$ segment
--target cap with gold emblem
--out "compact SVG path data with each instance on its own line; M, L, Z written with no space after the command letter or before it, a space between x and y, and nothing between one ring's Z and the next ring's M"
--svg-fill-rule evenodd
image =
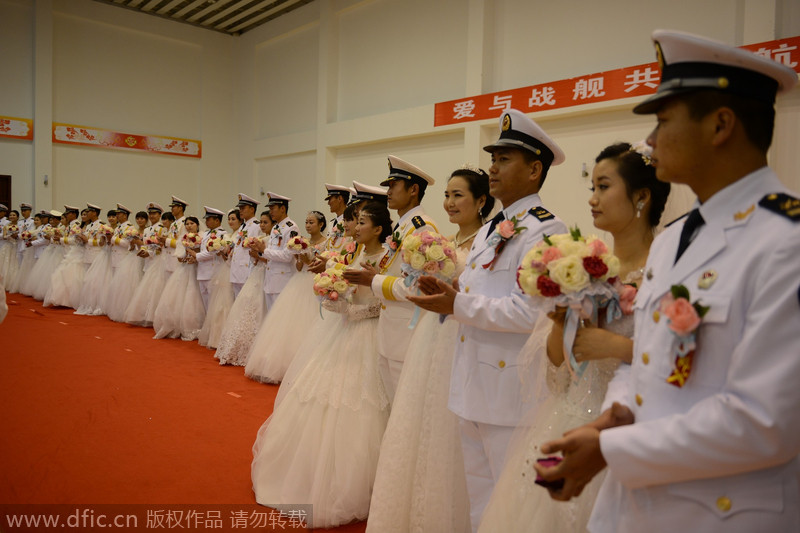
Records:
M66 205L65 204L64 209L65 209L64 214L71 213L69 212L73 212L76 214L80 213L79 212L79 208L77 207Z
M791 89L797 82L797 75L793 69L767 58L721 42L684 32L668 30L656 30L652 35L661 74L661 80L656 93L633 108L634 113L641 114L655 113L665 98L702 89L713 89L746 98L756 100L772 105L777 94Z
M245 206L250 206L256 208L258 204L256 200L249 196L240 192L237 196L238 200L237 207Z
M518 148L527 150L535 154L544 166L548 168L552 165L557 165L564 162L565 156L561 149L544 131L536 122L520 111L515 109L508 109L500 116L500 136L496 142L483 148L486 151L491 153L500 148Z
M382 187L370 186L353 180L353 187L355 191L350 203L355 203L361 201L380 201L384 203L388 202L387 191Z
M215 217L223 218L226 215L221 211L212 207L206 206L204 206L205 213L204 218Z
M0 211L8 211L8 207L4 204L0 203Z
M119 212L123 212L127 214L128 215L130 215L131 211L131 210L124 206L123 204L118 203L116 204L117 208L116 210Z
M97 212L98 214L100 213L102 209L98 206L94 204L87 203L87 208L88 210Z
M267 207L276 206L284 206L288 208L288 205L291 200L291 198L275 194L271 192L267 192L268 201L266 205Z
M392 155L388 155L389 167L389 176L379 184L382 186L388 186L392 181L399 180L405 180L417 183L424 189L429 185L433 185L435 181L433 178L416 166Z
M64 215L63 214L61 211L55 210L51 210L50 212L49 210L49 215L53 217L57 217L59 218Z
M171 196L171 202L168 207L183 206L181 207L185 208L189 205L186 202L175 196Z
M20 203L20 210L30 210L32 209L32 205L28 203Z
M348 187L334 184L326 183L325 185L327 194L324 200L326 201L335 195L341 196L346 204L350 197L351 192Z
M160 204L153 202L151 202L146 205L146 210L149 212L154 212L163 213L163 208Z

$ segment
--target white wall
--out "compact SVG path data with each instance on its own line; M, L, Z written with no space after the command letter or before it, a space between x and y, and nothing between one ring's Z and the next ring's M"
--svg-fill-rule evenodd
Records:
M19 0L0 0L0 69L6 82L0 85L0 115L33 119L34 107L32 88L33 84L33 7L31 2ZM7 139L0 139L0 174L12 176L12 204L15 208L22 202L31 202L33 198L33 185L31 179L33 172L33 147L30 141Z
M353 179L376 184L386 175L386 155L392 153L419 165L439 180L422 203L446 231L449 226L439 203L447 174L467 161L489 167L489 155L480 149L499 134L495 120L433 129L433 103L465 96L520 87L654 61L650 32L660 26L692 31L739 45L776 39L776 20L786 25L780 14L791 9L780 3L760 0L656 1L612 0L600 3L569 0L555 4L541 0L457 0L437 2L386 0L343 1L317 0L275 24L250 31L241 41L243 56L256 55L262 62L267 44L298 32L310 35L312 27L319 35L317 115L316 130L299 132L283 113L273 115L269 132L263 128L239 157L243 162L295 153L316 154L316 176L307 177L309 188L299 193L304 211L316 197L317 207L323 207L324 181L347 184ZM595 155L610 142L642 140L653 126L653 118L632 115L633 99L544 112L533 115L567 152L567 163L553 169L542 192L546 205L570 223L590 228L588 181L580 175L584 164L590 174ZM800 176L800 160L794 148L800 123L796 103L781 102L776 145L771 155L777 168L788 177ZM296 51L287 46L280 48L280 63L297 65L310 55L308 39ZM280 71L303 105L314 106L308 94L294 80L307 76L305 66L294 75ZM264 93L256 78L245 72L241 80L245 103ZM681 189L665 218L674 218L691 203L692 194ZM296 176L287 176L273 185L291 190ZM253 180L244 165L239 182L245 186ZM790 35L800 34L798 25Z

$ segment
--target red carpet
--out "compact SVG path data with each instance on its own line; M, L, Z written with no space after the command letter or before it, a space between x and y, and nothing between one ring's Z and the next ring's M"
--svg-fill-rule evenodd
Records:
M278 387L255 383L244 376L242 367L219 366L211 351L195 343L178 340L152 340L153 330L115 323L104 317L75 316L70 308L43 308L38 301L17 294L7 295L9 314L0 328L0 350L3 368L0 380L0 424L0 503L139 504L255 504L250 482L251 447L258 429L271 412ZM359 523L335 529L342 532L362 532L366 525Z

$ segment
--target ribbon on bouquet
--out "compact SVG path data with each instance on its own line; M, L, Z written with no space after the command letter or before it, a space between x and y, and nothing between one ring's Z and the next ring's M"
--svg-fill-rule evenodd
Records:
M421 273L418 271L413 270L409 268L406 276L404 279L404 283L407 287L411 287L412 285L416 285ZM418 323L421 313L421 308L415 305L411 321L409 322L408 329L414 329ZM419 296L422 293L417 285L415 295ZM400 268L403 270L406 265Z
M572 377L573 381L577 381L583 374L588 364L588 361L578 363L573 352L573 347L578 328L581 321L585 319L591 319L595 324L597 321L597 309L593 297L587 296L578 302L572 303L566 309L563 342L563 350L567 360L567 369Z

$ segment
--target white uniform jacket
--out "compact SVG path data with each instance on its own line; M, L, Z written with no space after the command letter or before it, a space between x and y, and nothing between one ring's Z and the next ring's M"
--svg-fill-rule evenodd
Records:
M516 217L518 226L527 228L509 240L491 269L482 267L495 258L495 249L487 243L490 224L484 225L476 236L466 260L465 269L459 279L459 291L454 302L454 317L460 324L453 363L448 407L457 415L468 420L503 426L515 426L530 405L522 395L517 361L520 350L528 339L538 315L529 296L525 295L516 283L516 273L523 257L543 236L564 233L568 230L563 222L542 207L538 193L519 200L503 210L506 220Z
M35 259L38 259L43 251L45 250L45 246L49 244L49 240L45 236L45 230L51 227L49 223L48 224L44 224L39 227L32 230L33 234L33 238L31 241L30 246L35 249L34 254Z
M185 224L186 216L183 216L171 223L168 229L164 246L164 250L167 255L167 270L171 272L177 268L180 258L185 257L186 252L181 240L186 233Z
M32 232L35 227L33 217L26 218L20 218L17 225L19 229L20 236L24 231ZM17 249L18 253L22 253L27 247L26 242L22 239L20 237L17 241Z
M121 261L126 255L130 247L130 239L124 236L124 231L134 225L129 221L125 221L125 222L118 224L115 229L114 234L111 240L111 264L113 268L118 267Z
M225 230L221 228L216 228L212 230L206 230L202 237L200 251L196 254L197 266L197 272L196 277L198 281L210 280L216 271L217 266L224 263L224 259L218 255L218 252L212 252L208 250L208 244L209 238L212 234L222 238L227 234Z
M343 215L339 215L331 220L326 237L326 250L339 253L343 253L343 249L346 243Z
M382 309L379 318L377 333L377 345L379 354L391 360L404 361L412 331L408 327L413 317L415 305L406 300L406 296L414 294L416 290L406 287L401 271L402 259L402 244L397 249L389 258L379 274L374 277L371 286L373 294L381 300ZM411 234L426 231L439 233L433 220L427 216L421 206L416 206L401 217L393 234L398 234L401 241ZM358 264L354 268L361 268Z
M144 250L149 254L144 259L143 271L147 271L152 264L152 259L163 252L162 246L143 244L139 251ZM165 234L166 230L160 221L143 229L142 239L143 243L148 237L159 236Z
M233 236L233 241L234 245L231 257L231 263L230 282L242 284L246 282L252 267L252 263L248 248L244 248L244 242L249 237L258 237L262 235L258 220L254 217L243 223Z
M669 531L800 532L800 494L798 490L798 455L800 444L800 202L785 195L768 196L787 190L767 166L718 192L699 208L706 223L677 263L673 265L683 223L673 224L654 241L635 303L634 355L629 377L605 402L605 407L618 400L635 413L635 424L603 431L599 441L609 469L589 526L594 532ZM688 288L691 299L709 307L697 331L697 343L691 372L682 388L666 382L674 366L677 338L668 328L668 321L659 310L659 303L675 284Z
M287 248L290 239L300 234L297 225L288 217L275 224L269 237L269 246L263 251L262 256L268 260L266 268L264 283L264 294L275 294L280 293L289 281L293 274L297 272L296 266L296 255Z
M91 264L94 260L103 250L106 241L104 236L100 234L100 229L103 223L99 218L84 227L83 229L83 233L89 240L85 243L84 254L84 263Z

